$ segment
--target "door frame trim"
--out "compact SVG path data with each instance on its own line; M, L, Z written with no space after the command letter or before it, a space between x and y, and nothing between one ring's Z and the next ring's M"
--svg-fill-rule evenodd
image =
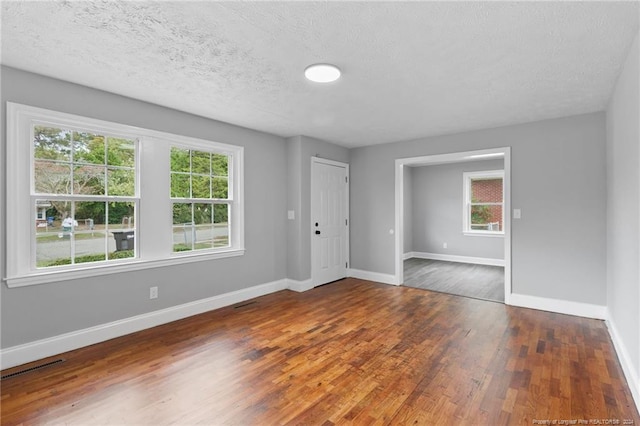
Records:
M309 217L310 221L309 233L311 240L310 260L311 272L311 281L313 287L323 284L317 282L317 275L314 270L314 257L315 253L313 235L314 230L313 219L313 200L314 178L313 172L314 164L320 164L341 167L345 169L347 180L345 194L345 205L347 221L345 239L346 237L345 248L347 267L345 269L345 277L348 276L348 272L350 267L350 225L351 225L349 204L350 200L350 195L349 191L350 185L350 175L349 164L341 162L318 157L316 155L311 157L310 180L310 213Z
M394 285L401 285L404 281L403 259L404 235L404 177L403 170L405 166L418 166L442 164L481 160L483 156L502 153L504 161L504 238L505 286L505 304L510 306L512 290L511 227L511 151L509 146L497 148L433 155L396 159L395 164L395 268Z

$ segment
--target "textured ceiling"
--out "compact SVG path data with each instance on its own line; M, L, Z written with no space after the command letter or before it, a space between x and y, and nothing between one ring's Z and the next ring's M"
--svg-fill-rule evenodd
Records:
M7 65L286 137L304 134L352 147L490 127L603 110L638 27L639 2L182 2L2 2L2 64ZM305 81L303 68L315 62L332 62L344 70L340 81L323 86Z

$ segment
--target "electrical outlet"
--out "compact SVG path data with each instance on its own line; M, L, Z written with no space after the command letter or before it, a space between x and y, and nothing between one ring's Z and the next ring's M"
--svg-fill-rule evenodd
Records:
M448 246L447 242L444 242L443 244L443 248L446 249L448 248Z
M149 296L150 299L157 299L158 297L158 287L150 287L150 291Z

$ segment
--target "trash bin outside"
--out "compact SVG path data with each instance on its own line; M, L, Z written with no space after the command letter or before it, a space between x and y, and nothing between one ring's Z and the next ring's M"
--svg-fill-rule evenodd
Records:
M71 235L73 232L73 228L70 226L63 226L62 228L62 232L60 232L58 233L58 237L61 238L70 239Z
M70 217L66 217L62 223L61 225L62 227L62 232L58 234L59 238L70 238L74 231L74 228L78 226L78 225L77 221Z
M194 242L195 240L195 227L193 222L183 223L184 240L184 244L188 246L190 246L193 240Z
M128 230L126 231L112 231L115 240L116 246L116 251L133 250L135 246L135 230Z

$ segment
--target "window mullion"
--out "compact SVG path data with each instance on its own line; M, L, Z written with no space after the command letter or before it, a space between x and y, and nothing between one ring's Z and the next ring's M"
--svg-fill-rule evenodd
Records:
M72 228L72 232L71 232L69 236L70 242L70 255L71 263L72 265L76 263L75 246L76 246L75 237L75 232L73 232L76 226L72 225L71 230ZM74 222L75 224L75 202L72 202L71 207L71 218ZM72 151L73 153L73 149L72 147Z
M74 137L76 132L72 129L70 140L70 157L69 162L70 168L69 166L70 171L69 182L70 187L68 193L68 194L75 195L74 186L74 182L75 178L74 173L74 150L75 152L74 145Z
M139 252L142 259L149 260L163 259L170 256L172 243L172 232L165 232L166 228L172 230L172 201L170 197L171 177L168 171L170 162L169 145L166 141L153 138L141 138L140 143L140 169L139 173L140 203L138 215L139 219L136 229L140 236L138 243Z

